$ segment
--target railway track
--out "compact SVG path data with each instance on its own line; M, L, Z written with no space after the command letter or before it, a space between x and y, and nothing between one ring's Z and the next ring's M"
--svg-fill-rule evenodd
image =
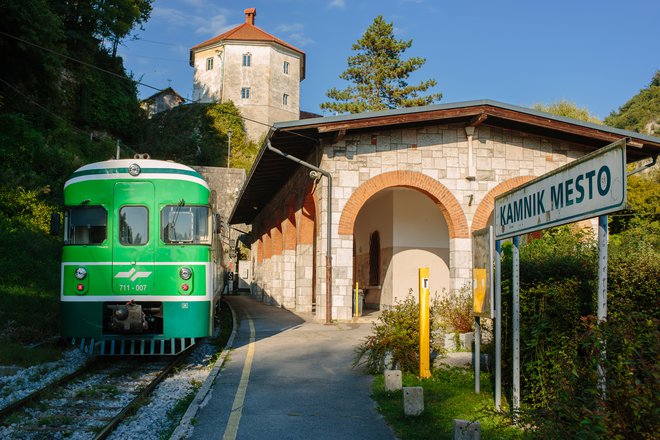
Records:
M103 439L109 436L118 424L126 417L132 414L154 389L187 355L188 350L174 357L128 358L98 358L83 369L63 378L46 388L38 391L0 410L0 439L8 438L29 440L66 438L85 439Z

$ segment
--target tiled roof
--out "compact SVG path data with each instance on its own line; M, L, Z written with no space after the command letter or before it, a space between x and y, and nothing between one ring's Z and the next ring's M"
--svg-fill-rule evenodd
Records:
M191 52L195 51L204 47L223 41L235 40L246 41L263 41L276 43L299 53L304 56L304 52L301 50L283 41L264 31L250 23L246 22L222 34L201 43L191 48Z

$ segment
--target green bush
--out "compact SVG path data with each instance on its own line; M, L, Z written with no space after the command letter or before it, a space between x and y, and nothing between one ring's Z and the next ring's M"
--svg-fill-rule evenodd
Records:
M520 314L522 423L530 427L530 434L535 438L655 438L659 429L659 391L658 345L660 340L658 294L660 290L660 253L643 235L635 238L633 230L622 232L630 237L617 237L610 248L608 266L608 320L600 324L595 323L597 250L593 239L564 227L545 232L541 239L522 245L520 251ZM503 297L503 379L505 390L510 389L511 365L511 251L509 247L504 254L502 291ZM598 365L605 369L607 389L604 399L599 388Z
M419 371L419 305L414 296L409 295L406 299L383 311L377 322L373 323L373 334L369 336L356 348L353 367L364 366L369 373L374 374L382 372L387 367L388 359L391 355L392 366L403 371L411 372ZM444 354L443 342L438 338L440 328L437 314L439 309L437 300L433 300L430 309L430 350L438 355Z
M464 333L474 331L473 301L471 287L467 285L457 291L443 292L442 297L437 300L437 312L439 323L443 330L449 332Z

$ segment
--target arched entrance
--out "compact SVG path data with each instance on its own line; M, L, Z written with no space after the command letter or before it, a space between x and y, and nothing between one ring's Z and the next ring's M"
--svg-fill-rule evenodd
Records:
M356 219L354 228L355 256L355 275L358 282L365 290L365 308L378 308L391 305L406 298L411 292L416 295L418 288L418 267L429 267L432 293L450 288L450 243L447 223L441 212L429 197L416 190L398 187L381 190L365 202Z
M460 206L450 191L436 180L421 173L409 171L396 171L379 175L362 184L346 203L339 221L338 234L351 235L354 241L354 277L363 286L367 287L365 301L368 306L390 305L407 296L412 288L415 293L418 286L418 268L428 266L431 270L431 291L440 293L443 288L453 288L458 279L455 268L458 260L462 260L463 247L469 243L467 221ZM379 284L369 283L376 279L371 272L380 266ZM379 252L373 250L374 232L378 232ZM374 258L380 258L380 264L373 262Z

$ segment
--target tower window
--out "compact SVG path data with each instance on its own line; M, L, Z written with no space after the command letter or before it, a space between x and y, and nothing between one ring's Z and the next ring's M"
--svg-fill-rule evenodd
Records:
M242 65L246 67L252 66L251 65L251 55L250 53L246 53L242 55Z
M250 97L250 88L248 87L243 87L241 90L241 98L244 99L249 99Z
M288 101L289 95L287 94L283 94L282 103L282 104L286 106L287 104L288 106Z
M206 59L206 70L212 70L213 68L213 63L214 61L212 57L210 57Z
M289 74L289 67L290 63L286 61L284 61L283 66L283 73L285 74Z

